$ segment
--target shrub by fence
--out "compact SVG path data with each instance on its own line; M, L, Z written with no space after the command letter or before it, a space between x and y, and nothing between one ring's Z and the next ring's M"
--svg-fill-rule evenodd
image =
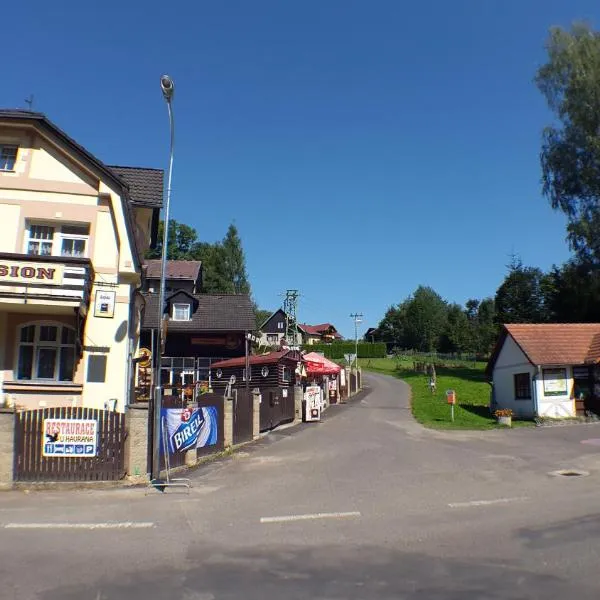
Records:
M331 344L322 344L304 345L303 350L310 352L322 352L326 358L334 360L343 359L345 354L354 354L356 350L355 342L335 342ZM386 343L376 343L358 342L358 358L384 358L386 355Z

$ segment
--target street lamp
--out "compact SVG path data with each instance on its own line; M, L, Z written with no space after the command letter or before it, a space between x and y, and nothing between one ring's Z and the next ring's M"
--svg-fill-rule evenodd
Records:
M158 322L157 341L155 349L155 382L153 412L153 443L152 466L152 482L160 480L160 456L161 422L162 393L161 376L161 360L163 344L163 329L165 293L166 268L169 232L170 205L174 143L174 118L172 108L172 103L174 92L174 83L169 75L161 75L160 83L163 96L167 104L170 127L170 151L167 184L167 191L163 222L163 233L160 278L158 312ZM166 338L166 331L164 337Z

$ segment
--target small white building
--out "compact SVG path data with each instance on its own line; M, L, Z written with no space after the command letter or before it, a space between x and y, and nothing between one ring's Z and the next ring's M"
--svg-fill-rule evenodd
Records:
M486 369L492 383L492 408L509 408L518 417L541 417L562 418L582 415L589 411L600 412L600 323L587 324L506 324Z

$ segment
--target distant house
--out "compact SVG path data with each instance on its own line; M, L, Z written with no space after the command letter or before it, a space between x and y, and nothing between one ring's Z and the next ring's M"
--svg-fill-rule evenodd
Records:
M202 265L201 261L173 260L166 261L165 280L166 293L168 293L178 290L184 290L192 294L201 292L202 282ZM161 270L161 260L147 260L145 263L145 284L143 288L145 292L159 293Z
M329 323L324 323L317 325L299 324L298 327L302 335L302 340L304 345L312 345L316 343L330 343L337 340L341 340L342 336L337 331L333 325Z
M526 417L543 416L556 418L570 417L600 410L600 324L505 324L487 368L487 373L492 383L492 407L512 409L516 415Z
M277 309L264 323L259 324L260 340L262 346L279 347L286 334L286 328L287 316L283 309ZM296 343L299 346L302 342L302 338L300 334Z
M367 343L368 342L374 343L377 339L379 335L379 330L376 328L372 327L367 329L366 333L364 335L364 339Z
M295 345L312 345L316 343L329 343L343 338L331 323L324 323L318 325L298 324L298 338ZM285 337L287 316L283 309L279 309L272 314L259 328L261 335L261 344L272 347L279 346Z

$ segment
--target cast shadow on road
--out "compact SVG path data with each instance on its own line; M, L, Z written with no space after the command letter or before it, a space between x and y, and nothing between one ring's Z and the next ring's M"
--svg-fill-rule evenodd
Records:
M518 536L524 540L526 546L532 549L546 549L558 546L565 546L571 543L589 540L596 542L600 539L600 514L595 514L560 522L548 527L534 528L524 528L518 531Z
M599 593L575 581L567 581L552 574L533 573L522 568L517 560L511 565L475 560L445 559L374 546L331 546L309 547L285 546L228 550L195 542L189 547L186 563L178 569L160 566L152 570L136 572L132 564L131 573L84 586L58 588L39 596L44 600L216 600L226 599L261 600L273 599L290 600L303 599L336 600L409 599L432 600L561 600L572 597L582 600L598 599Z

